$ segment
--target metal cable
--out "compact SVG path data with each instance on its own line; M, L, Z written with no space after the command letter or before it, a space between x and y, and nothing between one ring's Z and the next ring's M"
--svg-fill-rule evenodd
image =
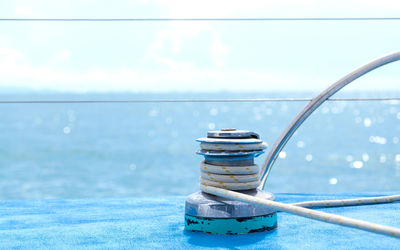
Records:
M122 100L0 100L0 104L51 104L74 103L81 103L85 104L96 103L202 103L211 102L209 103L218 102L278 102L308 102L314 100L311 98L256 98L252 99L152 99L142 100L138 99ZM389 101L400 101L400 97L384 97L382 98L333 98L326 100L329 101Z
M279 18L266 18L260 17L262 18L0 18L0 21L17 22L159 22L174 21L172 22L181 21L236 21L300 21L400 21L400 17L325 17L327 18L319 17L308 17L286 18L287 17Z

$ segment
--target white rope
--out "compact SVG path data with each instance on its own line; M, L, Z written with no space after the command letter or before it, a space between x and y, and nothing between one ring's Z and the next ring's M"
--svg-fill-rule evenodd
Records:
M381 234L398 238L400 238L400 229L381 225L337 215L313 210L310 209L274 201L261 199L256 197L225 189L200 184L200 189L204 192L228 199L236 200L249 203L268 207L276 210L285 212L308 218L325 222L344 226Z
M257 165L243 166L222 166L207 164L203 161L200 165L201 175L200 182L204 185L210 186L219 187L231 190L246 190L253 189L258 187L260 178L259 173L259 168Z
M250 174L248 175L254 174L258 174L259 172L259 168L257 165L245 166L233 166L235 167L227 166L220 166L208 164L203 161L200 165L200 170L203 172L211 173L216 174L234 174L238 175L239 174Z
M290 204L296 206L312 208L325 207L334 207L351 206L366 205L377 204L390 203L400 201L400 195L390 195L392 196L370 197L352 199L332 200L310 201L295 203Z
M235 183L246 182L250 182L257 181L259 180L259 176L257 174L247 175L246 174L240 175L235 175L217 174L207 173L202 171L201 173L201 177L208 180L218 182Z
M240 182L236 183L226 182L219 182L211 181L201 178L201 185L203 185L217 187L232 190L248 190L257 188L259 184L259 181L249 182Z

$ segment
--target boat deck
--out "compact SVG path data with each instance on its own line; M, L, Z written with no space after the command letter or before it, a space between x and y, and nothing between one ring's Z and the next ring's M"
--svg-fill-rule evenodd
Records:
M318 249L333 248L338 249L359 248L400 249L400 240L389 237L311 220L284 213L278 213L278 229L268 233L256 233L244 235L210 235L184 231L184 205L186 197L180 196L162 196L153 198L87 199L4 201L0 201L0 248L48 248L57 249L64 248L85 249L101 248L146 249L153 248L176 249L208 248L212 247L223 248L235 248L252 249L256 248L283 249ZM400 227L400 203L321 209L324 211L394 227ZM337 195L297 194L276 194L276 200L288 203L312 200L353 198L367 196L390 195L395 193L350 193Z

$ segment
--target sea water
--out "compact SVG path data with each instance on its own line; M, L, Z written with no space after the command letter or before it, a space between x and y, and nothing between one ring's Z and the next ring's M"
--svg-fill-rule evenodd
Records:
M284 102L208 102L162 103L110 103L0 104L0 199L27 199L182 195L186 195L198 190L199 178L199 167L202 157L195 154L199 147L196 138L206 136L208 130L234 128L255 131L271 146L298 112L305 106L306 102ZM346 192L400 190L400 101L341 101L325 103L306 120L282 151L271 172L265 189L273 192ZM1 100L75 100L182 99L193 98L198 99L288 97L313 97L311 93L280 93L234 94L230 93L200 94L171 93L167 94L64 94L22 93L16 94L0 94ZM352 93L351 97L370 96L375 93ZM265 153L256 160L261 165L265 158Z

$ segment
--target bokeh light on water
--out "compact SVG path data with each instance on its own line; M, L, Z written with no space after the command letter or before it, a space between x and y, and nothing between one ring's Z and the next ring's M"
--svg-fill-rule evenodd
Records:
M157 103L123 104L39 104L32 105L12 104L1 105L0 140L0 199L82 198L87 197L113 197L167 195L186 195L198 190L198 165L202 159L195 154L199 146L194 139L204 136L208 130L233 127L255 131L271 146L284 129L306 103L300 102L258 102L254 103ZM281 153L273 168L266 188L273 192L346 192L400 190L400 104L396 102L380 102L331 102L323 104L299 129ZM103 98L125 99L144 98L148 96L115 95L99 96ZM48 96L47 98L67 99L71 96ZM262 164L266 156L262 154L256 163ZM198 94L195 98L209 98L209 96ZM83 98L100 98L94 95L88 95ZM227 97L236 97L226 93ZM174 98L167 95L162 98Z

